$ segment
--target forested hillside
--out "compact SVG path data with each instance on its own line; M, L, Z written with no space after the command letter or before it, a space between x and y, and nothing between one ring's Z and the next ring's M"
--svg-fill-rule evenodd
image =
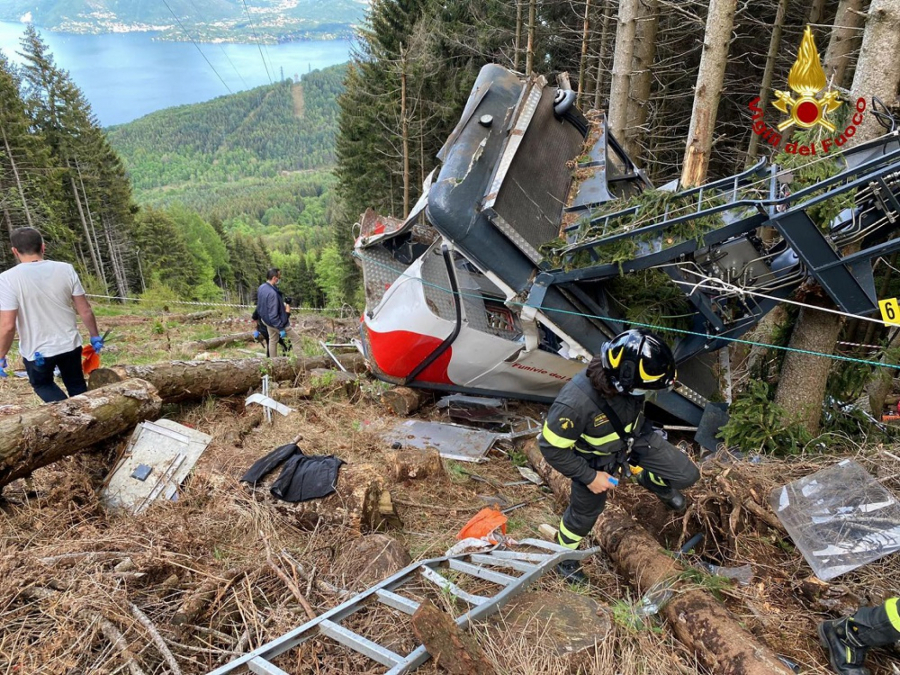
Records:
M198 104L162 110L131 123L108 129L110 142L122 156L140 204L157 208L195 211L233 237L262 237L276 264L286 269L282 286L287 294L299 297L304 304L340 304L351 297L353 289L344 289L341 277L329 278L330 265L319 262L323 255L332 261L339 256L333 237L334 201L334 145L339 111L337 100L343 89L344 65L305 74L299 83L288 80Z
M0 52L0 221L0 271L16 263L9 252L9 235L16 227L33 226L44 234L49 258L74 263L89 293L127 297L143 295L162 300L249 301L272 261L265 243L249 229L226 233L220 219L202 217L193 209L179 205L164 209L136 206L125 167L92 112L89 103L64 69L57 65L36 30L29 25L21 45L26 64L18 70ZM307 290L307 298L313 303L319 296L318 289ZM307 194L319 194L313 187Z
M133 122L107 130L109 139L123 157L136 190L140 192L163 186L170 187L186 182L199 183L229 182L248 177L270 178L285 172L306 171L332 166L334 159L333 149L338 115L337 97L342 90L345 65L305 74L299 84L288 80L198 104L171 108L153 113Z
M237 42L262 40L266 42L307 39L332 39L338 37L350 37L354 25L360 21L367 3L360 0L302 0L286 3L276 0L255 0L250 14L247 6L239 0L205 0L202 4L187 0L170 0L166 3L135 0L8 0L0 4L0 20L17 21L27 15L29 21L56 31L78 33L96 33L134 31L159 31L161 39L186 41L185 30L202 41L216 40Z

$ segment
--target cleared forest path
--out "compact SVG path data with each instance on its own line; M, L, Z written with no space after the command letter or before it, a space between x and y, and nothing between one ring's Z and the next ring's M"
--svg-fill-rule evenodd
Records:
M293 84L291 88L291 92L293 104L293 111L294 117L298 118L298 119L303 117L305 104L304 99L302 83L298 82Z

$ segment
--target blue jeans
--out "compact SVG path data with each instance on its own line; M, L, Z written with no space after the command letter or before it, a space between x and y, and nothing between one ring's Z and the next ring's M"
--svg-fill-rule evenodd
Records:
M50 357L44 357L44 364L39 366L34 362L23 358L27 374L32 387L35 392L43 401L48 403L65 400L67 396L54 381L54 369L58 367L64 384L69 396L74 396L87 392L87 387L82 368L82 347L78 346L75 350Z

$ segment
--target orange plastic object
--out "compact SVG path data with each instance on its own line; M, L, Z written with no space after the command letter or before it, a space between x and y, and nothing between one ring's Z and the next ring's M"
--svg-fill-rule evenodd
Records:
M506 529L507 517L498 510L487 506L477 513L460 531L457 535L457 540L462 540L468 538L474 538L479 539L488 535L499 527L502 533L506 535Z
M83 361L82 364L83 374L88 375L100 367L100 355L96 353L92 345L87 345L83 347L82 356Z

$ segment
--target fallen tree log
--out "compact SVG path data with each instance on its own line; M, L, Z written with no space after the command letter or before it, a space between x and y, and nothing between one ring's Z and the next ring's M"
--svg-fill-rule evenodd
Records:
M162 400L167 403L200 399L208 395L227 396L244 393L261 384L263 375L268 374L273 381L294 380L298 374L317 368L328 367L333 363L330 358L323 356L294 359L286 357L199 361L173 361L141 366L123 365L97 369L91 373L89 388L94 389L131 378L145 379L156 387ZM357 355L351 354L348 361L355 365Z
M483 650L474 636L461 630L450 615L438 609L431 600L425 599L412 616L411 620L413 632L432 656L438 668L453 675L493 675L496 671L486 657Z
M620 570L642 595L655 585L671 583L675 589L675 595L661 610L678 639L695 653L707 668L718 675L789 675L793 672L780 661L773 651L756 639L725 607L706 592L680 583L677 578L683 577L684 569L677 561L667 555L656 540L628 514L618 507L610 505L601 516L593 530L602 547ZM568 501L569 481L549 466L542 456L535 440L530 440L524 444L525 453L533 467L548 483L559 499Z
M0 488L13 480L27 476L35 470L120 433L130 430L140 422L158 415L162 403L153 384L137 379L130 379L59 402L23 411L14 415L0 417Z
M181 344L179 348L182 352L188 353L193 352L200 352L228 345L234 343L241 343L250 342L255 339L252 332L243 332L202 340L190 341Z

